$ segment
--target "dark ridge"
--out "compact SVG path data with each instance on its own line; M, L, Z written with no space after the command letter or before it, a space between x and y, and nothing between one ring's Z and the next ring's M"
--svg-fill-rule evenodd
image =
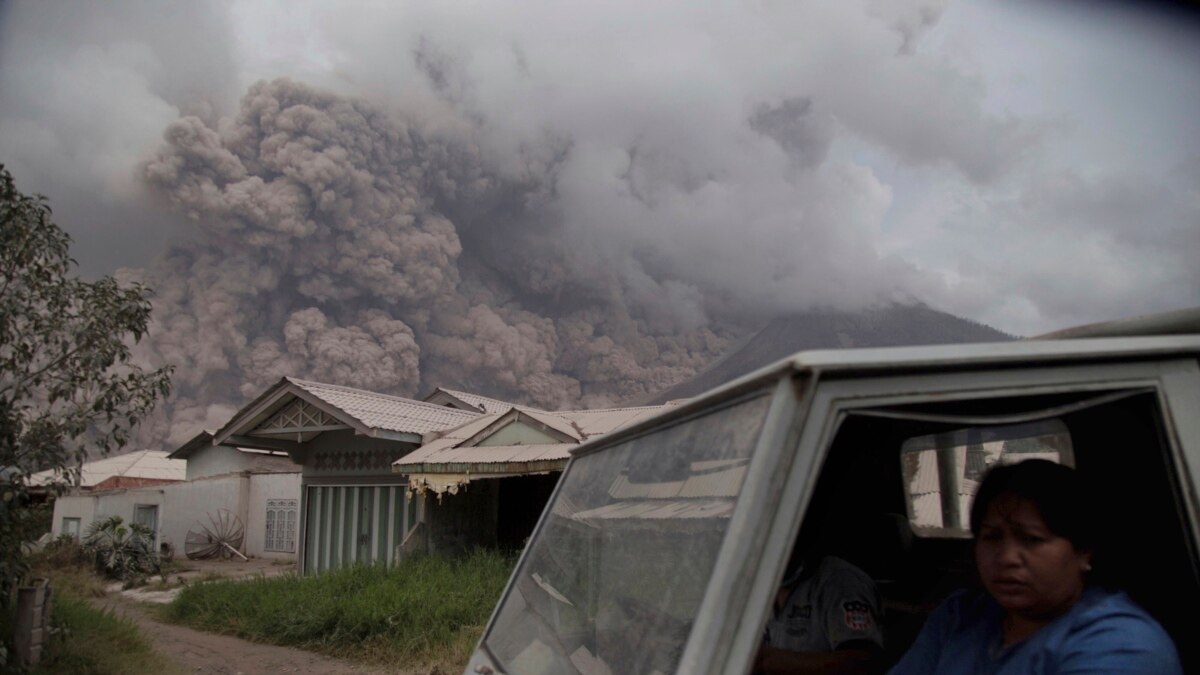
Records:
M861 348L939 344L1010 341L1014 337L990 327L923 306L897 306L853 312L818 310L776 318L760 331L732 349L694 377L650 397L644 404L657 404L676 399L693 397L715 387L800 351L837 348Z

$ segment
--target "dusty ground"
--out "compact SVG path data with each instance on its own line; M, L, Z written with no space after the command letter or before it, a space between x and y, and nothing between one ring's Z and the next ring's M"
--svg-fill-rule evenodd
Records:
M296 567L294 562L282 563L265 559L254 558L247 561L236 559L227 561L213 560L184 560L179 563L187 569L172 572L167 575L167 584L172 587L164 589L160 588L161 583L152 583L146 587L122 590L120 583L110 585L107 590L112 594L119 593L138 602L163 603L170 602L177 595L183 584L219 576L236 579L260 576L275 576L295 572ZM160 582L158 578L152 577L150 582Z
M120 595L111 595L106 598L93 601L97 606L107 608L134 621L158 652L179 665L182 672L189 673L232 675L237 674L278 673L327 674L385 672L371 669L292 648L252 643L232 637L202 632L158 621L136 603Z
M402 675L429 675L427 670L380 670L292 648L248 642L234 637L213 634L159 621L153 617L152 610L141 603L167 602L178 592L177 588L159 591L140 589L121 591L118 585L107 597L92 601L96 606L109 609L134 621L158 652L177 664L183 673L234 675L266 673L291 673L313 675L349 673L398 673ZM169 575L173 583L179 575L186 579L211 578L217 575L241 578L262 575L271 576L294 571L294 565L276 565L268 561L253 559L248 562L186 561L193 569Z

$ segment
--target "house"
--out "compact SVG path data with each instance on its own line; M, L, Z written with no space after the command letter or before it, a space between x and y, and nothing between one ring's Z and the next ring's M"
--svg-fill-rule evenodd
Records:
M435 496L435 503L426 508L427 544L433 550L458 550L481 544L519 548L530 534L556 485L572 449L584 441L636 423L676 404L591 410L546 411L446 389L437 389L424 400L448 406L470 406L481 415L455 428L428 434L420 447L392 463L393 471L407 476L408 488L418 496Z
M43 487L47 488L54 484L68 483L84 491L94 491L125 487L137 487L166 484L185 480L186 463L172 458L166 451L141 450L84 463L79 467L78 476L72 476L63 470L53 469L32 474L29 478L31 488Z
M438 389L421 401L347 387L285 377L240 410L206 442L251 451L285 453L300 467L298 555L302 571L317 572L353 563L391 563L415 551L452 553L478 546L519 546L532 530L572 449L582 441L645 418L666 406L618 409L550 412L456 390ZM222 463L235 461L227 451Z
M236 413L227 424L214 434L213 444L286 452L301 468L299 516L299 556L302 571L317 572L351 563L394 562L406 541L412 546L425 503L411 498L406 477L392 471L391 462L421 446L425 434L457 427L480 416L480 412L361 390L285 377Z
M161 452L159 460L170 464L176 479L155 483L121 482L108 479L96 483L91 489L77 489L56 499L51 535L82 535L92 522L114 516L151 528L158 550L185 555L190 532L205 538L210 531L232 536L240 532L239 552L248 556L289 560L295 558L299 500L299 468L284 454L213 445L211 432L203 432L170 454ZM84 464L84 475L97 473Z

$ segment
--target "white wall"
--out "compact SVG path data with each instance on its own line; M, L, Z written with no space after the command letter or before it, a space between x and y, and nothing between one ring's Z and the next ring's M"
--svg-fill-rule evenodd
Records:
M296 552L265 551L265 519L267 499L300 499L301 473L233 474L155 487L110 491L91 495L63 496L56 499L52 527L53 536L61 535L63 517L79 517L81 535L94 520L116 515L132 523L135 505L157 505L159 528L157 534L158 542L168 542L174 547L177 557L184 558L186 536L189 530L201 531L201 524L213 527L212 521L219 520L219 511L224 508L237 517L242 524L244 535L242 551L247 556L282 559L296 559ZM299 532L293 539L299 543Z
M235 448L227 446L209 446L194 451L187 459L186 479L190 481L198 479L243 471L248 468L251 459Z
M56 538L62 534L62 520L67 517L80 518L80 537L84 534L87 528L94 519L96 504L95 498L91 496L64 496L58 497L55 501L51 535Z
M514 421L495 432L479 443L479 447L521 445L552 444L563 443L560 439L553 437L522 422Z
M250 476L249 497L247 505L246 535L245 554L255 557L295 560L297 556L297 551L288 552L270 551L265 550L266 536L266 508L268 499L295 499L299 505L301 486L301 473L254 474ZM293 532L293 540L298 548L299 532ZM299 517L295 524L298 531Z
M164 506L160 508L159 518L160 528L159 541L168 541L174 546L177 558L184 558L186 534L190 530L200 531L200 523L212 527L210 519L217 520L221 509L227 510L239 519L245 532L247 518L245 506L248 495L249 477L241 473L169 485L158 489L166 497ZM117 514L127 518L132 516L132 504L127 507L128 515Z

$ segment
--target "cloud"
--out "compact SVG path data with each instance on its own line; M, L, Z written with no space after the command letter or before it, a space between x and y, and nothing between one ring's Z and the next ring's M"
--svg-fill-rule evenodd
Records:
M155 324L143 358L178 364L176 396L146 438L188 435L172 426L202 424L285 373L410 395L437 385L460 386L549 407L612 404L664 388L696 372L746 331L775 314L817 307L855 308L914 298L1019 332L1143 306L1195 303L1195 188L1185 161L1169 181L1149 170L1114 168L1126 136L1106 136L1105 153L1077 156L1062 130L1091 140L1100 104L1044 112L997 97L996 63L1025 62L1008 51L1027 26L989 21L996 8L937 1L668 5L622 2L576 6L539 0L526 3L353 3L13 4L0 17L0 153L27 189L48 191L89 272L115 269L155 286ZM987 39L982 61L972 62L975 41L954 43L964 23ZM1138 156L1142 169L1160 160L1149 151ZM1183 115L1155 117L1176 130Z

